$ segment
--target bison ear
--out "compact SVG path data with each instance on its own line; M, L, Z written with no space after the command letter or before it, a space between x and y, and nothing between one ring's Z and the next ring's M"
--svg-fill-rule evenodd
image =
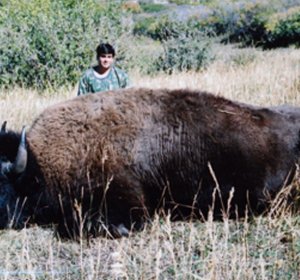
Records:
M1 133L6 133L6 127L7 121L4 121L1 127Z

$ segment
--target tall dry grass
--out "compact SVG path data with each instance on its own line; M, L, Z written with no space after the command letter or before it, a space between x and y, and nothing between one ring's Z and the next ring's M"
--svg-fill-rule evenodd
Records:
M296 279L300 279L300 216L286 211L275 203L273 214L265 217L248 218L238 221L225 219L221 222L216 222L209 218L205 223L195 222L170 222L169 217L158 217L141 232L135 233L128 238L113 240L102 238L96 238L88 242L84 240L78 243L56 239L51 228L33 227L19 231L11 230L0 230L0 279ZM274 105L288 102L300 106L300 50L290 49L265 52L250 49L234 50L228 47L216 53L218 58L209 68L201 73L187 73L170 76L164 75L157 77L144 77L131 73L133 85L154 88L166 87L171 88L195 88L209 91L232 99L259 105ZM49 92L42 95L24 89L17 89L13 91L0 93L0 120L8 120L8 127L19 129L25 124L30 125L31 121L45 108L57 102L76 96L76 88L54 94ZM293 184L300 184L297 180Z
M142 78L138 76L133 78L136 85L154 88L166 87L171 88L186 88L201 89L233 99L258 105L271 105L285 103L300 104L300 98L299 94L300 88L300 54L298 49L284 49L265 52L254 49L235 49L231 46L224 46L216 52L217 60L204 71L200 73L189 73L173 75L162 75L157 78L146 77Z

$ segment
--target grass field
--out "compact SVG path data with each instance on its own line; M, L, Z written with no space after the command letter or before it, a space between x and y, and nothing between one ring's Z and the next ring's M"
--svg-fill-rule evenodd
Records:
M134 233L128 238L113 240L101 238L78 242L62 241L56 238L52 228L41 228L36 226L18 231L12 230L0 230L0 279L296 279L300 279L300 212L292 213L275 203L272 213L264 217L246 218L238 221L225 219L221 222L215 222L208 218L206 222L170 222L169 217L158 217L141 232ZM216 50L217 60L202 73L188 73L151 77L142 77L135 73L131 73L132 85L153 88L192 88L204 90L235 100L265 106L287 103L300 106L300 49L286 49L264 52L253 49L234 49L229 46ZM6 92L0 92L0 121L8 120L8 127L19 130L24 125L28 125L42 110L50 105L76 96L76 88L54 93L50 92L41 94L23 89L17 89ZM292 183L299 189L299 177Z

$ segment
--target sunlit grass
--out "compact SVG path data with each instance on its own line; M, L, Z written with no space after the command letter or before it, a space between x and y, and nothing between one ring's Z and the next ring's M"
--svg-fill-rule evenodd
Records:
M264 106L288 102L292 104L300 104L300 98L299 94L300 88L300 53L299 49L287 49L265 52L253 49L233 50L228 46L218 55L218 59L204 71L199 73L190 73L171 75L160 75L158 78L146 77L141 78L138 76L134 79L135 85L153 88L167 87L170 88L189 88L205 90L213 93L222 95L232 99Z
M134 233L128 238L113 240L99 237L89 241L75 242L58 240L54 235L52 228L45 229L37 227L20 230L0 230L0 279L296 279L300 279L300 217L297 213L292 215L289 211L274 210L278 214L264 217L248 218L241 220L226 220L217 223L209 218L206 222L170 222L169 217L158 217L141 232ZM225 96L234 100L265 106L288 103L300 106L300 50L290 49L264 52L252 49L237 50L227 47L217 53L218 59L206 70L200 73L187 73L154 77L143 77L138 74L131 73L132 85L153 88L188 88L199 89ZM76 96L76 88L65 90L55 93L49 91L42 94L20 88L6 92L0 92L0 120L7 120L9 128L19 129L24 125L29 125L42 110L50 105Z

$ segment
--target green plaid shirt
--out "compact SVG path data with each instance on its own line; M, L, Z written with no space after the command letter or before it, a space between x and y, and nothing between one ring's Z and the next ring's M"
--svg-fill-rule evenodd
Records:
M79 84L78 91L77 95L83 95L88 93L92 93L111 90L120 88L124 88L129 86L129 81L128 76L125 72L120 69L116 67L112 67L109 71L108 75L102 78L96 75L94 68L89 68L83 75L80 79Z

